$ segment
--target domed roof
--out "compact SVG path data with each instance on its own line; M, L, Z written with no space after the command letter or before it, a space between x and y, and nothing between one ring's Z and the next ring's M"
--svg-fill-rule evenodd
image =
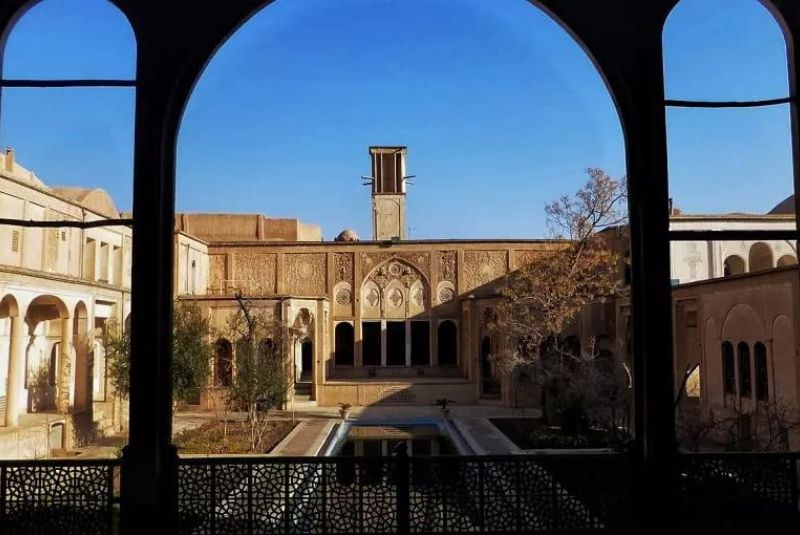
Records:
M96 188L64 187L54 187L53 189L56 193L81 204L86 207L106 217L115 219L120 217L118 212L111 198L105 190Z
M776 205L773 209L768 212L770 214L787 214L794 215L794 195L791 195Z
M359 241L359 238L355 231L351 229L345 229L337 235L334 241L341 242L350 242Z

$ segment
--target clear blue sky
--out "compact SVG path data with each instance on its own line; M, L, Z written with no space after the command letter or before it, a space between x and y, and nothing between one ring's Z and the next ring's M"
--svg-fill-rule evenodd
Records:
M369 144L409 145L408 170L419 177L409 193L408 218L412 238L539 237L545 235L543 204L581 186L585 167L600 167L616 177L624 174L624 147L617 114L600 77L581 49L548 17L524 0L279 0L259 13L224 45L208 66L188 104L179 139L177 210L257 212L319 223L328 239L347 226L369 238L370 196L357 177L369 173ZM121 210L131 207L134 90L128 89L9 89L2 94L0 145L16 148L19 161L52 185L98 186L109 190ZM670 192L685 212L766 211L792 191L788 108L751 110L669 110ZM684 0L670 17L664 37L668 97L687 99L742 99L779 97L788 94L785 45L777 25L756 0ZM134 37L125 19L103 0L44 0L21 19L8 40L4 68L6 77L134 77Z

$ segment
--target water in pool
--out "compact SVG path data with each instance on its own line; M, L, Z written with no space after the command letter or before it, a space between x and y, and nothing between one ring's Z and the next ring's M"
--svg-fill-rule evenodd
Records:
M355 456L374 457L389 456L395 453L401 444L405 444L407 453L412 456L453 455L458 453L456 446L450 438L442 433L436 425L354 425L350 429L346 439L342 444L337 454L341 456Z

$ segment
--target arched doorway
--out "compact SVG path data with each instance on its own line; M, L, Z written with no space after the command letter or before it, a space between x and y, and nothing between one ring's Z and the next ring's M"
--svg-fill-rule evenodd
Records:
M28 307L25 320L31 335L26 352L25 375L25 385L28 411L33 412L47 411L56 409L66 413L70 404L70 376L69 371L71 366L74 330L67 307L59 298L49 295L36 297Z
M299 380L298 382L311 382L313 378L313 343L310 338L305 338L301 344L301 352Z
M341 322L336 325L334 334L335 338L335 351L334 362L335 366L352 366L354 363L354 330L353 325L348 322Z

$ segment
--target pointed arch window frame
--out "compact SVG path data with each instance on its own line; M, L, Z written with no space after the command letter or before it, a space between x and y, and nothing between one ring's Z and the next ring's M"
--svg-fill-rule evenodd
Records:
M792 230L781 229L773 230L668 230L669 242L696 241L726 241L749 240L759 241L776 240L790 240L800 242L800 200L796 197L800 190L800 177L795 176L793 181L795 197L794 213L797 226ZM740 100L702 100L672 99L664 98L663 103L665 111L669 108L707 109L747 109L800 104L797 94L793 92L786 96L768 99ZM789 66L787 61L787 74L789 74Z
M124 78L8 78L0 75L0 90L7 88L38 89L59 88L132 88L136 90L138 84L136 79ZM32 228L78 228L83 229L116 226L133 226L133 218L106 219L91 221L75 221L71 220L57 221L42 221L8 218L0 218L0 225L8 225ZM5 54L5 50L0 50L0 54Z

